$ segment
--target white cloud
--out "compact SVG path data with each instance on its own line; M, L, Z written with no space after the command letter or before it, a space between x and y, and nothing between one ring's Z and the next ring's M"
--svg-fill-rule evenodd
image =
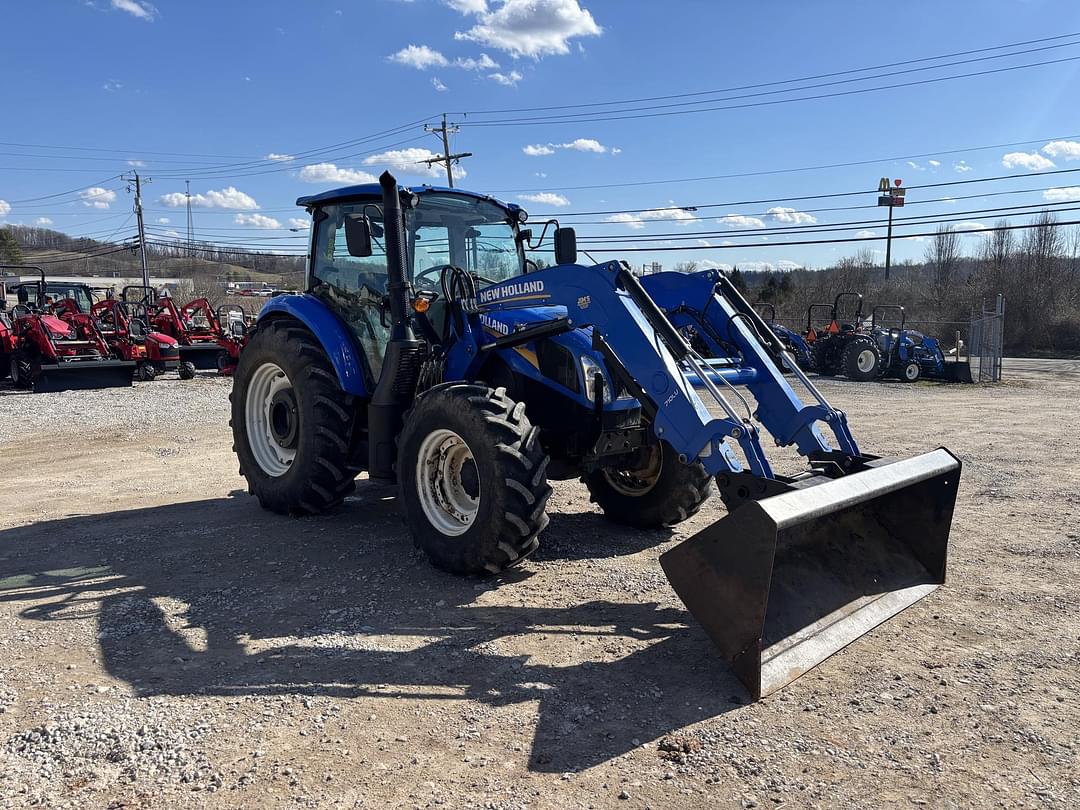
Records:
M549 192L541 192L533 194L524 194L518 195L519 199L544 205L559 207L565 207L571 204L570 200L564 196L560 194Z
M418 70L426 70L432 67L446 67L450 61L440 52L425 45L410 45L387 57L388 61L414 68Z
M953 168L956 172L961 173L966 173L973 170L973 167L968 164L963 160L961 160L954 164L953 163Z
M798 211L796 209L783 207L774 207L767 211L776 221L794 224L815 224L817 221L815 217L807 213Z
M612 155L616 155L620 154L623 150L621 148L615 147L610 150Z
M288 224L290 228L301 230L310 230L310 221L304 218L294 217L288 219Z
M147 21L152 21L156 18L158 13L156 8L149 3L138 0L111 0L110 4L112 9L126 12L140 19Z
M473 41L505 51L516 57L525 56L538 58L546 54L565 54L569 52L569 41L575 38L601 35L602 30L588 10L580 8L578 0L506 0L494 11L479 10L479 3L470 3L466 1L459 6L468 6L477 17L476 25L464 32L455 32L455 39Z
M1043 193L1044 201L1053 202L1080 201L1080 186L1063 187L1047 189Z
M108 209L117 196L116 192L99 187L91 187L79 193L84 206L99 209Z
M951 226L951 230L956 231L978 231L985 230L987 226L982 223L974 221L963 221L955 224Z
M487 8L486 0L444 0L446 5L464 15L487 13Z
M914 170L921 171L925 171L925 167L924 167L913 161L908 160L906 163L908 166Z
M765 222L760 218L744 215L732 214L716 219L717 223L725 226L734 228L755 229L766 228Z
M145 167L145 162L141 160L137 159L131 159L126 161L128 165L132 167L139 168Z
M869 238L876 237L877 233L872 230L865 230L860 230L855 233L855 238Z
M367 166L375 165L384 166L401 172L429 177L445 177L445 169L444 164L436 163L429 164L422 162L440 156L428 149L415 147L397 150L391 150L367 157L363 162ZM454 168L454 177L465 177L468 173L459 165Z
M935 168L941 166L941 162L937 160L932 159L928 161L929 165Z
M501 66L485 53L481 53L479 59L471 58L459 58L454 61L453 66L466 70L496 70Z
M108 79L102 86L103 89L109 92L113 92L122 88L123 84L117 80L113 79Z
M1041 151L1050 156L1055 158L1059 157L1068 160L1075 160L1080 159L1080 142L1063 140L1052 141L1043 146Z
M170 219L166 217L160 217L156 220L158 224L160 224L165 225L170 223Z
M243 214L237 213L234 218L234 223L238 225L243 225L263 229L277 229L281 228L281 224L277 219L260 214Z
M564 143L554 143L526 145L523 149L524 154L531 156L546 156L554 154L556 150L569 150L601 154L609 152L614 155L620 153L622 149L609 147L592 138L577 138L572 141Z
M271 152L266 155L264 159L270 161L276 161L280 162L291 161L295 159L294 156L288 154Z
M608 216L605 221L615 223L624 224L633 229L638 230L645 228L645 221L673 221L681 225L691 225L695 220L693 214L685 208L677 206L673 201L669 201L671 207L650 209L634 213L621 213Z
M53 220L47 217L40 217L35 220L35 224L39 226L46 226L54 224Z
M608 148L594 139L582 138L578 138L571 142L562 144L562 148L579 151L599 153L605 153Z
M220 190L210 190L204 194L200 193L192 195L190 199L192 207L244 210L258 209L258 205L252 197L232 186ZM185 207L187 201L186 194L179 192L173 192L160 196L160 202L165 206L175 208Z
M1005 154L1002 158L1002 165L1007 169L1022 168L1032 171L1041 171L1055 168L1055 164L1050 160L1038 153L1013 152Z
M5 216L12 210L12 206L7 201L0 199L0 217Z
M439 92L446 92L449 88L437 77L433 77L431 81L432 86Z
M523 79L523 75L516 70L512 70L507 74L496 72L491 73L486 77L504 86L514 86Z
M302 182L317 183L332 182L350 184L361 184L378 182L375 176L361 170L339 167L332 163L324 163L304 166L300 171L298 177Z

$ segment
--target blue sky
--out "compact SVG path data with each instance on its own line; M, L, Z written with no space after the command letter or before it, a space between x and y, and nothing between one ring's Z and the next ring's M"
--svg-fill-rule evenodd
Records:
M1080 4L1067 0L734 3L700 0L265 0L259 3L156 0L41 0L8 7L0 63L5 102L0 137L0 220L119 239L133 233L130 198L116 175L136 168L154 181L145 190L147 221L158 240L184 231L183 181L190 178L198 238L298 251L304 214L293 206L296 196L357 181L391 166L404 183L443 182L415 161L441 145L420 126L447 111L462 127L451 147L475 153L458 167L459 183L577 223L580 237L604 237L596 257L754 267L822 266L864 247L881 251L883 243L792 245L792 241L882 234L883 209L871 208L878 177L900 177L909 186L1021 173L1016 180L911 190L908 202L1005 191L1009 194L907 206L898 216L952 215L973 251L978 229L1001 216L981 209L1057 202L1063 220L1080 219L1080 176L1044 172L1080 168L1080 36L1043 42L961 57L962 66L926 62L819 80L704 96L588 107L575 106L758 85L1080 32ZM871 92L853 90L1053 60L1057 63ZM777 228L867 221L842 231L788 235ZM921 257L926 244L904 238L893 243L897 259ZM691 247L695 250L630 252L625 237L649 237L633 247ZM797 87L843 81L800 94L848 94L802 102ZM802 171L778 171L865 161L864 165ZM927 224L896 231L898 236L936 228ZM1005 214L1014 222L1026 221L1031 209ZM864 190L859 196L792 199Z

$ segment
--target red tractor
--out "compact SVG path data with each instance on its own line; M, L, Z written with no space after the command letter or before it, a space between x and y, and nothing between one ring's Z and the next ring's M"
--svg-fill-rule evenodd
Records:
M43 269L36 267L18 266L22 270L32 269L40 273L40 281L17 284L3 290L5 303L0 320L0 360L4 369L3 376L9 376L16 387L39 392L131 386L135 363L129 360L113 359L108 345L100 333L89 311L91 304L89 288L84 285L47 281ZM7 292L15 293L17 303L8 310L6 304Z
M237 305L226 305L214 310L208 299L199 297L179 308L168 294L155 297L153 289L142 287L124 287L124 300L132 300L135 290L142 295L142 302L153 312L148 321L152 328L176 339L179 344L180 360L195 369L216 369L221 375L229 376L235 368L241 348L246 341L246 314Z
M181 379L192 379L196 371L191 363L180 360L179 344L174 337L155 331L150 331L147 326L146 309L141 303L130 303L109 297L92 305L91 314L99 330L115 357L136 362L135 378L141 381L149 381L165 371L177 369Z

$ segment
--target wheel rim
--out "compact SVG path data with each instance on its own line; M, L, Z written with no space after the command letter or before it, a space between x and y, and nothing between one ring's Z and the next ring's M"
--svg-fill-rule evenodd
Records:
M873 350L869 349L864 349L859 354L857 358L857 367L860 372L866 373L872 371L876 365L877 359Z
M663 454L661 449L658 445L654 445L645 464L641 468L633 470L613 470L605 469L603 473L605 480L614 490L623 495L631 497L640 497L651 491L660 479L663 465Z
M295 458L299 432L299 418L293 386L284 371L275 363L265 363L256 369L248 385L245 407L245 413L249 446L256 461L264 472L273 477L280 477L289 470Z
M459 435L449 429L438 429L428 434L422 442L417 455L416 468L416 484L420 503L425 516L432 526L446 536L460 536L472 526L478 512L480 501L479 476L474 457L469 447Z
M905 372L906 378L910 381L914 381L919 375L919 366L916 364L910 364L906 367Z

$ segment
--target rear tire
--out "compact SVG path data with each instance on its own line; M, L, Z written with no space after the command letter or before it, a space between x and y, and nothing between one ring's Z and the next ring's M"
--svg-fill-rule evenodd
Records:
M189 380L194 378L196 373L195 365L190 361L180 361L178 368L178 375L181 380Z
M294 318L278 318L257 329L236 370L231 398L233 446L240 463L240 474L247 478L250 493L256 496L264 508L282 514L317 514L338 505L355 488L354 475L347 469L354 419L354 398L342 391L328 358L310 331Z
M435 387L419 396L406 416L399 439L397 468L400 494L407 523L416 542L436 567L457 574L477 575L496 574L519 562L538 547L538 535L549 522L545 510L551 491L546 479L548 459L538 440L539 429L530 424L523 405L509 398L504 388L491 389L482 385L454 383Z
M870 381L880 376L882 363L880 350L871 338L863 336L852 338L844 348L841 363L845 376L854 381Z
M652 529L673 526L689 518L698 511L710 495L712 480L700 462L685 464L679 461L678 454L667 442L660 442L655 448L649 461L641 470L633 471L598 470L586 475L584 480L594 501L600 506L608 519L616 523L642 529Z

